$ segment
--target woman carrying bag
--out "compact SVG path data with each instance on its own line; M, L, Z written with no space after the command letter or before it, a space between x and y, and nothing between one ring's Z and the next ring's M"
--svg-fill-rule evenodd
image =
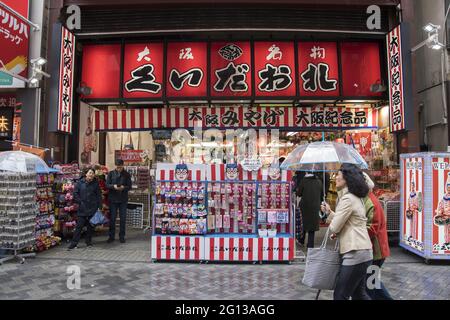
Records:
M366 276L368 267L371 265L373 259L372 246L366 225L367 221L365 207L362 198L366 197L369 191L362 172L357 166L349 164L343 164L336 178L336 186L338 190L338 201L335 213L331 210L328 204L324 203L321 207L322 211L328 214L329 230L332 239L338 238L339 242L339 251L342 261L334 292L334 300L347 300L351 297L354 300L371 300L366 291Z

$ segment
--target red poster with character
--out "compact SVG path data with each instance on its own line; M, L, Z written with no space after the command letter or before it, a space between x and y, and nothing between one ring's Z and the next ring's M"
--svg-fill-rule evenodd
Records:
M334 42L300 42L298 45L298 63L299 71L300 93L301 96L339 96L339 69L337 49L337 44Z
M261 97L269 96L276 97L282 96L285 97L292 97L296 95L295 62L294 42L285 42L277 41L275 42L255 42L254 46L255 58L255 90L256 96Z
M142 43L138 44L126 44L124 52L124 75L123 98L162 98L163 84L164 79L163 75L164 53L164 47L163 43Z
M167 49L167 97L177 98L184 97L207 97L207 43L201 42L176 42L174 43L169 43Z
M217 97L250 96L252 92L251 52L251 47L250 42L213 42L210 49L211 57L211 95Z
M4 7L0 7L0 59L2 63L0 67L5 69L11 73L27 78L29 62L29 40L33 29L30 26L24 19L12 11ZM8 0L3 2L26 18L28 18L29 6L28 0L16 0L14 1ZM22 84L20 84L9 75L0 72L0 86L11 87L22 87Z

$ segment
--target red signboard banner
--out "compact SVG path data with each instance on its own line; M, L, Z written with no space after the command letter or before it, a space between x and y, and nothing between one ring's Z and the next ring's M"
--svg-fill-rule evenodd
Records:
M126 165L129 164L135 164L142 163L143 161L143 150L116 150L115 153L115 160L119 159L123 160Z
M74 90L73 84L74 72L75 50L75 37L69 30L64 27L61 27L61 44L59 76L59 87L58 110L58 115L57 130L66 133L72 133L73 94Z
M371 91L371 85L376 84L381 84L380 51L379 43L375 42L342 42L341 45L342 82L343 90L342 95L348 97L381 97L382 93L376 93Z
M339 88L339 69L337 48L337 44L334 42L300 42L298 45L298 63L299 71L300 95L309 97L314 96L320 97L323 96L332 96L336 97L340 95Z
M163 75L164 57L164 47L163 43L142 43L138 44L126 44L124 52L124 77L123 98L162 98L164 77Z
M17 100L16 95L12 94L0 94L0 108L3 107L10 107L15 108L17 103Z
M29 24L27 22L11 11L2 7L0 9L0 61L1 59L0 68L4 68L11 73L19 75L27 79L27 68L29 63L28 59L29 39L31 30Z
M378 122L378 111L371 108L348 108L344 106L330 107L317 106L312 108L302 107L293 108L259 107L255 108L237 107L193 108L154 108L105 111L96 111L95 120L96 131L132 130L140 130L158 128L193 128L200 122L204 128L241 128L245 127L268 128L286 128L290 129L307 128L345 128L349 129L370 128L377 128Z
M114 44L110 45L84 45L83 50L82 75L83 84L93 89L91 95L84 97L90 99L115 99L119 98L119 89L121 60L121 44Z
M207 97L207 42L177 42L168 44L167 55L167 97L171 98L194 97Z
M252 92L251 50L251 46L250 42L213 42L210 49L211 57L211 96L217 97L250 96Z
M254 46L255 56L255 92L257 97L292 97L296 95L296 76L294 42L289 42L276 41L274 42L255 42Z
M403 73L401 41L401 26L399 25L387 35L387 47L389 90L390 112L390 128L391 132L399 131L405 129L405 122L404 111L405 107L404 102L403 77Z

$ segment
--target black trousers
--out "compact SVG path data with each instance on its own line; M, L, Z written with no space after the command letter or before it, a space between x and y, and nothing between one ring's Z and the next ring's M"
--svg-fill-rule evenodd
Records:
M368 267L372 265L372 261L361 263L361 264L350 266L341 266L340 272L338 276L336 287L334 291L334 300L349 300L350 296L354 300L371 300L370 296L367 294L366 287L366 279L367 271Z
M315 231L310 231L307 233L308 235L307 248L314 248L314 245ZM306 236L306 235L307 234L303 234L303 236L300 241L301 244L304 244Z
M115 227L117 215L117 211L119 211L120 223L120 228L119 235L120 239L125 239L126 221L126 217L127 203L110 203L109 205L110 213L109 239L115 239Z
M88 216L78 216L77 221L76 227L73 238L72 239L72 243L77 244L79 244L78 243L80 239L82 230L85 225L87 228L86 240L86 244L91 244L92 240L92 236L95 229L96 228L89 223L89 222L92 217L92 216L86 217Z

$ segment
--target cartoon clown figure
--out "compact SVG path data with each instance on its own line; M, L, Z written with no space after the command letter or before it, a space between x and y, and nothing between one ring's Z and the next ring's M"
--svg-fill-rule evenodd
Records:
M236 164L227 164L226 167L225 171L226 169L225 175L227 180L237 180L238 178L238 165Z
M188 176L188 168L186 164L177 164L175 170L175 179L180 181L184 181L187 180Z
M434 223L439 226L444 226L445 242L445 246L450 249L450 174L449 172L447 179L445 187L445 193L443 197L439 202L436 210L436 214L434 218Z
M406 215L407 217L410 221L410 234L408 240L409 241L413 241L411 240L416 238L415 237L417 229L417 225L419 209L419 205L418 196L416 192L416 190L414 178L412 178L410 185L410 193L407 205Z

